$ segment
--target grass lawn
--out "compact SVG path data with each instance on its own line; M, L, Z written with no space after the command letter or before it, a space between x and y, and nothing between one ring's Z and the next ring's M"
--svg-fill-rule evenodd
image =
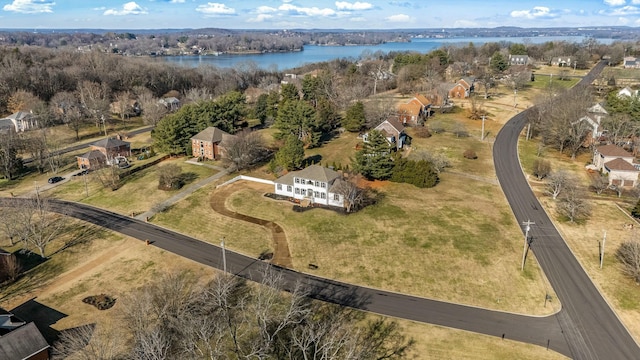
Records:
M216 171L204 166L193 165L185 162L185 157L168 159L155 166L143 170L126 177L122 186L114 192L103 187L95 173L91 173L87 176L89 197L86 196L84 177L76 177L71 181L51 190L49 195L58 198L75 201L79 201L125 214L140 213L147 211L157 204L176 194L180 190L170 191L158 190L158 167L168 164L176 164L181 168L183 173L189 175L190 181L187 186L205 178L214 175Z
M559 219L555 212L555 202L549 197L544 195L542 183L535 181L531 181L532 185L545 209L555 221L557 227L583 267L630 331L636 340L640 340L640 287L632 280L622 275L620 262L615 258L615 251L623 241L629 240L634 235L634 231L624 229L623 225L634 221L617 207L616 204L629 211L635 204L636 198L618 198L613 195L598 195L589 191L592 207L592 214L589 220L579 224L575 224ZM559 154L555 149L544 149L544 158L551 161L553 169L564 169L574 174L581 182L581 186L587 187L589 183L587 174L584 167L590 160L590 153L582 153L573 162L567 155ZM530 165L536 157L537 141L521 141L519 148L521 159L526 172L530 173ZM603 240L604 231L606 231L605 253L603 269L599 269L599 242Z

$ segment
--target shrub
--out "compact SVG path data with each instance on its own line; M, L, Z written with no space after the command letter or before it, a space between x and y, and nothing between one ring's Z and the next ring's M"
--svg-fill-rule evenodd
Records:
M468 159L477 159L478 157L475 151L471 149L467 149L463 154L464 157Z
M551 173L551 165L550 161L542 159L535 159L533 165L533 175L537 177L538 180L544 179L546 177Z
M418 138L428 138L432 136L432 135L428 128L423 126L424 127L416 127L414 130L414 135Z
M631 211L631 215L636 218L640 218L640 199L639 199L635 206Z
M435 186L439 180L437 172L432 164L424 160L416 161L409 160L402 158L398 158L395 162L392 175L390 179L393 182L404 183L408 183L420 188L427 188Z
M116 299L110 296L103 294L92 296L87 297L82 300L83 302L94 306L100 310L105 310L111 308L115 303Z

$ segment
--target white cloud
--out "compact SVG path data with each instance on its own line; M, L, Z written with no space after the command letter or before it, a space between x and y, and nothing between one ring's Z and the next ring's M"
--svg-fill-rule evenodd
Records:
M170 3L185 3L185 0L171 0Z
M92 10L97 11L103 11L107 9L107 8L103 6L101 7L92 8Z
M537 6L530 10L515 10L510 13L511 17L518 18L536 19L539 18L553 18L558 16L554 13L547 7Z
M288 4L283 4L279 6L278 10L285 11L290 15L314 16L324 16L324 17L337 15L333 9L325 8L321 9L316 7L299 7L294 5Z
M267 14L259 14L254 18L249 18L247 21L247 22L252 23L258 23L263 22L267 20L269 20L273 18L273 15Z
M394 14L396 15L392 15L386 18L386 21L391 22L400 22L404 23L405 22L411 22L413 19L409 16L405 14Z
M353 17L348 19L350 20L348 21L353 22L366 22L367 20L366 18L362 17Z
M626 4L626 0L604 0L604 2L606 5L613 6L621 6Z
M205 5L199 5L195 10L202 13L206 16L211 17L218 16L235 15L236 12L234 8L227 7L225 4L219 3L214 3L210 2Z
M618 18L618 21L617 21L619 25L627 25L629 22L629 20L625 18Z
M608 11L601 10L599 13L603 15L616 16L625 16L636 15L640 14L640 8L633 6L623 6L623 7L615 9Z
M109 9L104 11L103 15L112 15L116 16L133 15L138 15L147 14L147 12L135 2L128 2L123 5L121 10L113 9Z
M373 8L373 5L369 3L365 2L360 2L356 1L355 3L351 3L343 1L337 1L335 2L336 8L339 10L354 11L364 10L368 10Z
M261 14L272 13L277 11L277 9L272 7L266 6L259 6L256 10L257 13Z
M453 23L453 27L460 28L470 28L479 27L478 23L474 21L468 20L463 20L465 19L461 20L457 20Z
M48 0L13 0L13 2L4 6L3 9L5 11L12 11L14 12L31 14L36 13L51 13L53 12L52 8L55 4L55 2Z

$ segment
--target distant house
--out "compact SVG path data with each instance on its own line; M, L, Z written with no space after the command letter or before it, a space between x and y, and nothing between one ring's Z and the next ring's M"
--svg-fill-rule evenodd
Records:
M528 55L512 55L510 54L508 59L509 65L529 65L530 63L530 59Z
M456 83L453 87L449 89L448 94L449 98L466 98L470 96L470 94L474 92L474 81L469 78L462 78L456 82Z
M192 155L200 159L218 160L222 157L224 150L224 140L234 136L216 127L209 127L195 135L191 139Z
M172 112L178 110L180 106L180 100L175 97L167 97L159 100L159 103L163 105L167 108L168 111Z
M558 57L553 57L551 60L551 65L554 66L565 67L569 67L572 65L572 61L570 56L556 56Z
M9 129L12 125L14 132L23 132L37 127L37 122L35 118L31 113L19 111L4 118L0 119L0 129Z
M636 186L638 179L638 175L640 172L634 163L635 156L618 145L604 145L596 147L594 152L593 161L594 166L604 174L608 174L609 185L624 186Z
M49 351L50 347L39 330L33 322L27 323L18 318L13 314L5 310L0 308L0 359L15 360L44 360L49 359Z
M640 68L640 62L637 58L633 57L624 57L623 62L623 66L624 68L628 68L635 69Z
M393 146L397 149L402 149L407 141L407 136L405 132L405 127L398 121L394 119L387 119L373 129L382 133L387 140L389 144ZM363 135L363 141L368 142L368 134Z
M628 87L624 87L624 88L618 91L617 96L618 98L631 97L637 97L638 95L638 90L632 90L632 89Z
M275 194L290 197L302 201L307 201L311 204L315 203L325 205L344 208L344 196L334 191L336 187L342 180L340 174L333 170L317 165L312 165L302 170L290 172L274 181L275 190Z
M398 107L398 117L400 121L404 124L418 124L419 119L422 113L422 107L420 103L416 100L412 100L407 103L400 104Z
M603 131L601 127L602 118L608 115L608 113L604 107L598 103L591 107L587 110L587 114L579 119L578 121L583 121L589 124L591 129L591 139L597 139L602 135Z
M103 139L91 144L90 151L80 156L76 156L79 169L97 169L107 165L121 165L122 159L131 156L131 152L130 143L122 140L116 137Z
M119 116L125 117L134 116L139 116L142 112L139 102L134 98L129 98L124 104L120 100L110 103L110 112Z

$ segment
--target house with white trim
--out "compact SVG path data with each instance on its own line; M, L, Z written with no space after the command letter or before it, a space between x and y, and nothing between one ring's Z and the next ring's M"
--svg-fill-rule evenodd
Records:
M612 145L597 146L594 152L593 163L597 169L608 176L609 181L609 185L626 186L636 186L640 172L634 163L635 156L620 146Z
M11 125L16 132L23 132L37 127L37 122L34 116L29 112L18 111L4 118L0 119L1 128L11 129Z
M311 204L319 204L344 208L344 197L334 191L339 183L343 181L340 174L334 170L317 165L311 165L302 170L290 172L274 181L275 194L288 197L302 201L307 201Z

